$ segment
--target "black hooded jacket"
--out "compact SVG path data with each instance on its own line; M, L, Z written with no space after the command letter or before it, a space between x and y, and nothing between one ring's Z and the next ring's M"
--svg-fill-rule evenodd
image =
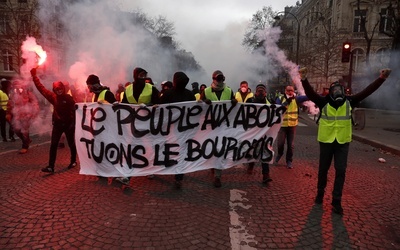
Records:
M176 72L173 77L173 88L171 89L166 90L165 92L161 97L161 101L160 101L162 104L171 103L190 101L195 101L196 99L192 91L187 89L186 88L187 83L188 85L189 79L187 76L184 72Z
M52 118L53 124L59 124L70 125L75 123L75 102L72 96L71 96L65 92L65 88L62 82L53 82L53 89L58 88L63 88L64 90L63 94L59 95L55 94L54 92L47 89L44 86L40 81L38 77L33 78L34 83L38 90L54 107Z

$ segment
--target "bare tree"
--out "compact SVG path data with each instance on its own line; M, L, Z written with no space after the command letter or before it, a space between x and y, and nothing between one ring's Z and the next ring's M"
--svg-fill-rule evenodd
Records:
M383 29L382 32L393 39L391 49L396 52L400 52L400 3L398 0L396 4L393 4L391 1L387 9L387 14L385 17L381 15L381 22L386 22L387 24L387 29ZM389 63L392 68L398 67L400 65L400 61L398 53L391 53L391 57Z
M258 33L274 23L274 17L276 16L276 12L274 12L270 6L263 6L262 10L258 10L255 14L253 14L252 18L247 28L242 41L242 45L249 50L252 51L256 50L263 46L263 41L258 34Z

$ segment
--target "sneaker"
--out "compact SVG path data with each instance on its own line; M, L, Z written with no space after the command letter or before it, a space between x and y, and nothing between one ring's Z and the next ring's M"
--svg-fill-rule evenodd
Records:
M71 169L77 166L77 162L72 162L74 163L70 163L67 168L70 169Z
M44 167L46 168L42 168L41 171L44 172L50 173L54 173L54 167Z
M263 178L262 181L263 183L267 183L272 181L272 179L271 179L269 174L263 174Z
M221 179L219 177L215 177L214 182L214 187L219 188L222 186Z
M292 163L293 162L289 161L287 163L287 167L288 169L292 169L293 168Z
M179 190L180 188L181 190L182 185L182 181L177 181L179 180L175 181L175 188Z
M26 149L22 148L24 149L20 149L18 153L21 154L23 154L27 153L28 149Z
M116 180L125 185L129 185L130 179L126 177L118 177L120 178L116 178Z
M278 163L282 156L283 155L277 155L277 157L275 159L275 163Z
M332 204L331 202L333 212L340 215L343 215L343 209L341 205L341 201L339 200L332 200Z

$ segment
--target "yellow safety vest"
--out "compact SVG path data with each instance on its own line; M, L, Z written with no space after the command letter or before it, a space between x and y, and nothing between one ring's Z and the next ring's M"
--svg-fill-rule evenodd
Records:
M6 93L4 93L1 89L0 91L0 108L4 110L5 111L7 111L7 104L9 99Z
M282 125L280 126L285 127L293 127L298 125L298 106L296 101L294 100L292 100L288 106L286 112L284 113ZM286 98L284 98L283 97L282 102L283 104L286 100Z
M97 102L98 101L103 101L104 103L108 103L105 99L105 95L107 91L107 89L103 89L105 90L102 90L98 96ZM92 101L93 103L95 99L95 95L93 95L92 97Z
M325 143L331 143L336 139L338 143L342 144L346 143L351 142L352 138L352 128L351 113L352 107L347 99L346 102L336 110L335 108L328 104L322 108L319 122L318 133L318 141Z
M220 99L218 99L217 95L213 92L211 87L207 87L204 91L205 91L205 95L206 99L208 99L212 101L230 100L231 100L232 90L228 87L226 87L224 88L222 93Z
M197 102L199 100L201 95L199 94L201 93L196 93L195 96Z
M126 88L125 92L124 92L129 103L134 104L147 104L151 103L152 91L153 86L151 84L147 83L145 83L145 86L141 94L140 95L138 100L135 99L133 95L133 85L131 84L127 87Z
M238 102L245 103L248 99L253 97L255 95L252 92L248 93L247 94L244 100L242 98L240 90L239 92L236 92L235 97L235 98Z

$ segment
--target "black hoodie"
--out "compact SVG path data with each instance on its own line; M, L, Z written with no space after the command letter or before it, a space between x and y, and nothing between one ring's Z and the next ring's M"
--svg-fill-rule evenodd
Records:
M187 83L188 85L189 79L187 76L184 72L176 72L173 77L173 88L165 91L161 98L161 103L163 104L168 103L172 103L190 101L195 101L196 99L192 91L187 89L186 88Z

